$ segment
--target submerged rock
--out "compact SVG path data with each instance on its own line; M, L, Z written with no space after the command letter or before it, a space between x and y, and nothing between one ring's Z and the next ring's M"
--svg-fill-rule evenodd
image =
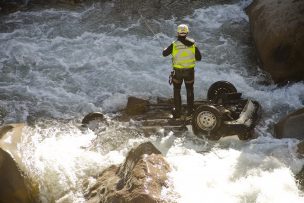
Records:
M103 171L98 178L96 184L90 188L86 196L87 198L87 203L100 203L98 202L107 203L113 202L126 203L155 203L166 202L161 199L160 195L162 187L166 186L167 174L170 170L169 164L165 160L160 151L154 147L154 145L149 142L140 145L136 148L131 150L128 154L124 163L119 166L112 166Z
M30 183L28 183L17 166L15 162L9 154L2 149L0 147L0 202L3 203L12 203L16 202L21 203L33 203L38 201L34 200L33 195L30 190L29 187Z
M279 121L274 127L274 133L276 138L296 138L300 140L303 140L304 138L304 108L301 108L296 111L291 113L284 118Z
M82 123L82 124L86 125L90 123L92 121L98 120L102 122L106 121L106 120L104 116L101 112L93 112L88 114L83 118Z
M252 4L248 7L247 12L249 16L252 34L261 64L261 68L270 73L274 81L278 83L282 83L290 81L295 81L304 80L304 5L304 1L300 0L287 1L277 0L254 0Z

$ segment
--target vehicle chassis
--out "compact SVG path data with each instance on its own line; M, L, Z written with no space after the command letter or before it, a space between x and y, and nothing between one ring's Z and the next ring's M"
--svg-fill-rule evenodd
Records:
M183 128L187 125L192 125L192 130L194 134L201 138L205 137L211 140L217 140L224 136L237 135L242 140L250 139L253 135L253 130L259 120L261 109L260 104L256 101L249 99L245 99L241 98L241 93L237 92L236 88L230 82L224 81L217 81L209 87L207 95L207 100L199 101L194 101L194 111L192 116L182 116L181 118L175 119L171 117L164 117L165 113L172 115L173 100L158 99L155 104L148 103L146 106L145 112L139 116L135 117L135 120L141 120L143 126L167 126ZM183 109L185 109L186 105L183 105Z

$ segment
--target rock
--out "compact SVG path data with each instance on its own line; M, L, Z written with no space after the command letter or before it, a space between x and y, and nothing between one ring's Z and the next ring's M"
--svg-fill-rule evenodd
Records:
M163 186L166 186L167 174L171 169L160 152L149 142L140 145L129 152L124 163L119 166L112 166L102 172L94 186L90 188L88 194L85 196L88 198L87 203L109 203L113 202L122 203L155 203L166 202L161 199L160 194Z
M4 125L6 126L2 126L0 129L0 139L8 132L12 130L14 127L11 125Z
M291 113L284 118L279 121L274 127L274 133L276 138L296 138L300 140L303 140L304 138L304 108L302 108L298 110L292 113Z
M254 0L252 4L246 9L249 16L251 30L258 54L260 61L261 68L270 73L273 79L277 83L284 83L290 81L297 81L304 80L304 0L292 0L288 1L280 0Z
M296 173L295 179L297 180L301 190L304 190L304 166L301 171L297 174Z
M37 202L33 197L29 188L28 189L29 182L28 184L17 166L15 162L9 154L2 149L0 147L0 202L3 203L12 203L16 202L21 203L30 203Z
M125 112L129 115L137 115L145 113L148 109L148 104L150 103L146 100L134 97L129 97L128 100L127 105L125 109Z
M82 123L82 124L86 124L85 125L90 123L92 121L98 120L102 122L105 121L106 121L106 120L103 114L99 112L93 112L88 114L83 118Z
M22 162L20 154L17 149L18 145L21 141L23 133L22 135L22 132L23 130L26 125L23 123L17 123L13 124L8 124L0 127L0 148L1 148L9 153L17 163L19 167L22 167ZM4 141L6 140L10 140L10 142Z
M304 155L304 141L300 142L297 146L297 153L302 154L300 155Z

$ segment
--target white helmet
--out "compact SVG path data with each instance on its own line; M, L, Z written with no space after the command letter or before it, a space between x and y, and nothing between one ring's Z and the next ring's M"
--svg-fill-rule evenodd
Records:
M187 25L185 24L180 24L177 28L177 32L179 36L185 36L189 33L189 29Z

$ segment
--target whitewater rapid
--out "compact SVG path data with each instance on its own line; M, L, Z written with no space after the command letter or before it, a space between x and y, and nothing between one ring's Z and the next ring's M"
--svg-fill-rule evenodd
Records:
M304 105L304 83L297 83L279 87L269 82L269 77L258 68L249 31L248 18L244 12L247 1L241 1L234 4L217 5L197 9L190 15L183 17L148 19L140 17L132 19L108 18L107 13L114 5L110 3L97 3L76 9L40 9L17 12L0 18L0 81L1 107L6 110L5 123L25 122L32 119L37 122L32 126L25 127L18 149L26 172L39 183L41 202L76 203L85 201L83 195L87 188L82 185L86 179L93 185L95 175L109 165L122 163L129 149L145 141L152 141L164 154L172 169L169 175L169 188L163 188L162 197L168 201L181 203L218 202L264 203L281 202L304 202L303 192L298 189L294 176L303 166L304 160L299 158L296 153L297 140L291 139L273 140L273 124L286 114ZM161 57L162 49L174 40L176 26L181 23L188 23L190 28L190 37L194 38L203 55L202 61L196 66L195 99L204 99L211 84L219 80L227 80L233 83L244 96L258 101L263 109L262 118L255 131L257 138L250 141L241 141L234 137L230 137L213 142L197 138L193 135L190 129L181 136L161 131L148 138L141 134L132 123L111 121L111 115L125 106L129 95L153 100L157 97L171 97L173 88L168 85L168 76L170 72L170 59ZM80 127L80 122L83 116L92 111L99 111L106 114L110 125L97 133ZM149 31L144 22L149 23L156 35ZM185 92L183 88L183 99L185 102Z

